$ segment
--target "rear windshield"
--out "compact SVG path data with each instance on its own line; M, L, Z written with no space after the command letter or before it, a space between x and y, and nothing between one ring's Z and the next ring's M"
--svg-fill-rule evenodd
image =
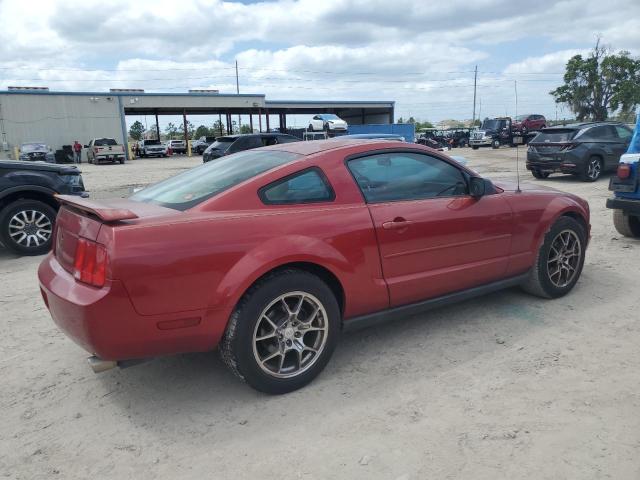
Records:
M96 139L94 143L95 146L112 146L117 145L117 143L114 139L108 138L102 138L100 139Z
M566 142L570 141L574 137L578 130L570 129L550 129L548 130L544 130L535 137L533 141L536 143L557 143Z
M215 142L214 142L210 145L210 149L213 150L217 150L226 151L236 139L237 138L231 137L218 137Z
M145 140L144 142L146 146L152 145L150 146L156 145L160 145L160 141L158 140Z
M262 151L250 150L223 157L213 162L209 162L142 190L131 197L131 200L148 203L153 203L178 210L186 210L228 189L262 173L295 160L302 155L287 152L277 151Z

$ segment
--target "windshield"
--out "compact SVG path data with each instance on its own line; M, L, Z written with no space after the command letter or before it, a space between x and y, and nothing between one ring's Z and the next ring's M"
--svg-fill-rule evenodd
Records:
M339 120L339 117L333 114L324 114L319 116L324 120Z
M567 142L573 139L577 132L577 130L571 129L547 129L549 130L544 130L535 137L533 141L536 143L552 143Z
M158 140L145 140L144 143L147 146L160 145L160 141Z
M486 119L488 120L484 120L482 125L482 129L487 130L497 130L501 128L505 125L505 121L503 120L491 119Z
M117 143L114 139L108 138L103 138L101 139L96 139L94 143L95 146L112 146L117 145Z
M23 144L21 147L21 151L25 153L34 152L38 152L47 151L47 147L46 144L38 143L31 143L29 144Z
M528 117L528 115L520 115L515 117L515 120L519 121L523 121L527 119Z
M215 150L226 151L236 139L237 138L229 137L219 137L210 145L209 150Z
M179 210L186 210L238 184L278 166L291 162L301 156L290 152L250 150L227 156L213 162L207 163L144 189L132 196L131 200L148 203L153 203Z

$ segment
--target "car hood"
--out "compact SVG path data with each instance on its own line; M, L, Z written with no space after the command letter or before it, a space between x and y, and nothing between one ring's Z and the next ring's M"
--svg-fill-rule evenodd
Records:
M45 163L9 160L4 161L0 161L0 168L4 169L25 170L31 170L55 172L62 174L79 174L80 172L77 167L68 165L61 165Z

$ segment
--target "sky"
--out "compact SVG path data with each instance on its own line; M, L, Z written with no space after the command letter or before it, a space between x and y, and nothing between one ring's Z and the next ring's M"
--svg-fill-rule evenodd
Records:
M10 86L48 86L50 90L106 91L110 88L142 88L149 92L185 92L191 88L212 88L224 93L236 93L234 61L238 60L240 93L265 93L268 100L395 100L397 117L436 122L445 119L469 119L473 115L474 68L478 68L476 118L516 114L515 94L517 81L518 113L541 113L551 118L572 116L565 106L557 106L548 92L560 84L567 59L592 48L598 36L615 51L624 50L640 55L640 0L569 0L565 1L449 0L440 2L359 0L277 0L262 2L237 2L214 0L150 1L40 0L0 0L0 90Z

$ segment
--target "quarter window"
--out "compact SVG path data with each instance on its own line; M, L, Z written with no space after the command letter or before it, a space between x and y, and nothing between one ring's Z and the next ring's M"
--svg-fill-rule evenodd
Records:
M467 183L461 170L443 160L427 155L411 153L384 153L355 159L348 161L348 166L363 194L368 203L424 199L442 196L459 196L468 194Z
M286 177L270 184L264 187L260 190L259 195L264 204L283 204L312 203L333 201L335 197L333 190L323 173L318 168L311 168Z
M617 132L618 137L623 140L629 140L632 136L632 132L629 130L625 128L620 126L616 126L615 128Z

